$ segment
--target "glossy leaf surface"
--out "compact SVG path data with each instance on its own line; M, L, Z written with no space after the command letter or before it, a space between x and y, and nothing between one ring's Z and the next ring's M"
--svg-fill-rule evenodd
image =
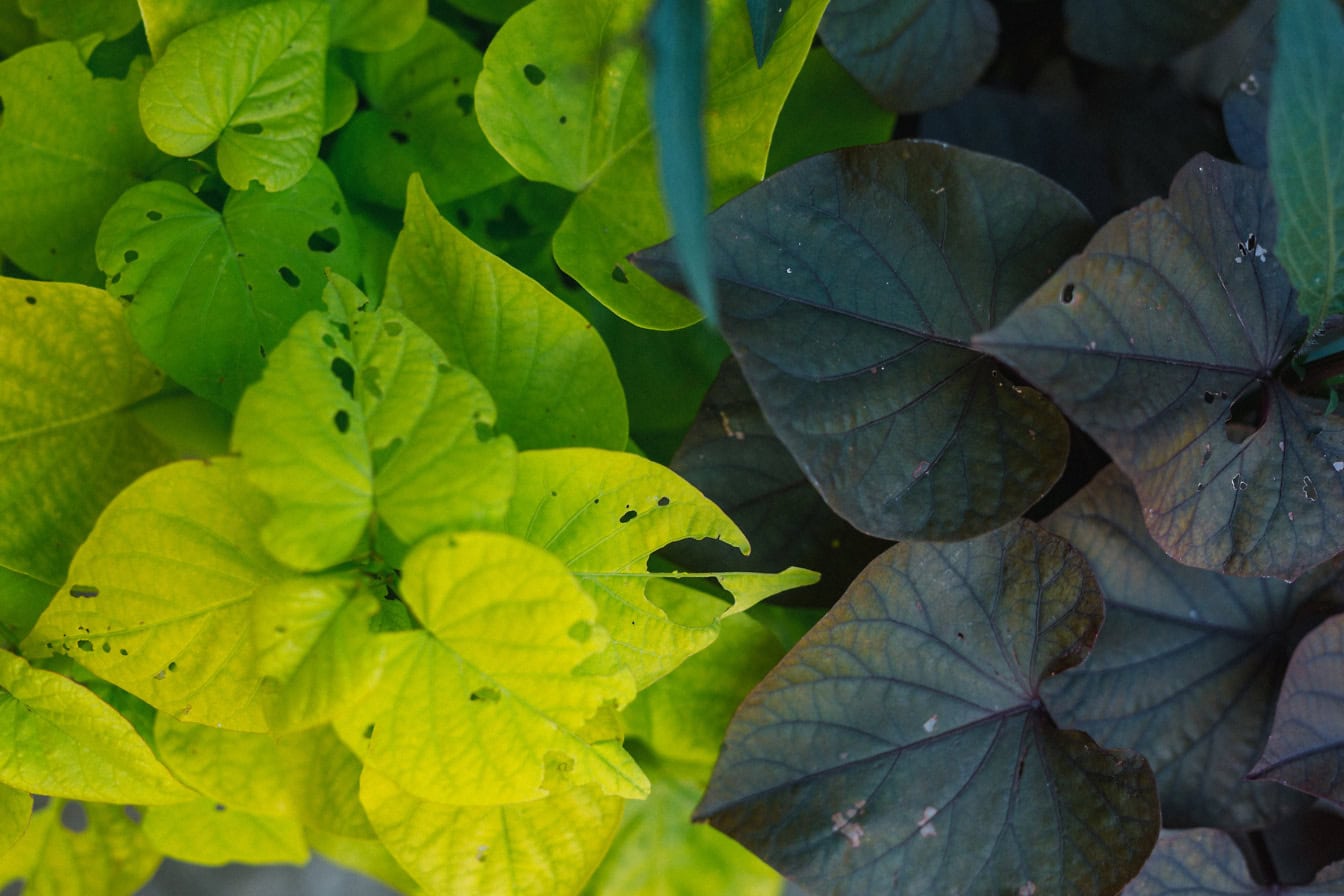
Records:
M1268 741L1253 773L1255 777L1272 779L1344 806L1344 615L1336 615L1305 636L1294 652L1279 697Z
M1066 0L1067 40L1072 52L1095 62L1121 68L1143 68L1153 66L1214 35L1236 16L1247 0L1130 0L1124 3L1113 3L1106 0Z
M414 321L442 348L449 361L478 377L499 409L498 427L524 449L585 445L621 451L628 441L625 396L613 362L597 331L578 313L524 274L474 243L440 215L418 179L413 176L407 197L406 225L399 237L389 265L385 302Z
M1184 564L1236 574L1293 578L1344 549L1344 424L1294 394L1274 376L1306 329L1306 320L1295 309L1287 275L1266 247L1275 244L1275 220L1267 178L1261 173L1199 155L1175 177L1168 200L1154 199L1112 220L1004 323L976 340L976 345L1010 363L1051 395L1071 419L1090 434L1134 482L1151 536L1168 554Z
M26 832L17 844L0 858L0 883L8 887L21 878L25 896L64 896L71 893L97 893L109 896L132 896L151 878L163 858L145 837L140 826L128 817L122 806L94 803L82 804L53 799L44 808L34 811ZM66 818L83 819L85 827L77 832L64 822Z
M696 815L738 839L787 876L818 893L873 892L896 885L911 892L999 893L1009 890L1088 894L1112 893L1136 872L1157 836L1159 815L1152 772L1137 754L1101 749L1083 733L1058 730L1038 703L1040 680L1083 660L1102 620L1101 597L1080 553L1031 524L1018 522L970 541L944 545L902 543L875 559L830 613L807 634L743 703L728 731L715 773Z
M213 210L182 185L158 180L126 191L109 212L100 227L97 254L109 291L132 301L128 314L132 333L146 354L179 382L230 410L246 386L261 373L267 352L275 348L306 310L320 308L326 268L353 276L358 273L358 238L336 181L324 165L318 164L308 176L283 193L268 193L259 188L229 194L221 213Z
M1048 709L1061 726L1082 729L1104 744L1132 749L1146 757L1157 776L1164 824L1170 827L1216 826L1227 828L1257 828L1306 807L1306 801L1282 786L1244 781L1268 733L1275 697L1292 643L1295 612L1309 601L1340 601L1338 592L1322 593L1307 578L1292 586L1275 580L1232 578L1178 564L1165 555L1147 534L1138 502L1124 476L1112 465L1050 517L1046 524L1085 555L1106 600L1107 621L1087 663L1044 682L1042 689Z
M933 143L899 142L827 153L780 173L710 216L724 332L771 425L831 506L856 527L881 538L953 539L983 532L1018 516L1047 490L1061 472L1068 436L1063 416L1036 392L1011 386L990 359L970 348L971 337L1007 315L1051 269L1081 244L1090 227L1090 217L1072 196L1038 175L1011 163ZM680 286L665 245L639 254L639 264L665 282Z
M1313 884L1290 886L1258 883L1250 874L1240 849L1228 834L1215 828L1165 832L1138 877L1125 888L1123 896L1184 896L1189 893L1205 896L1336 896L1344 892L1344 863L1337 863L1322 870Z
M932 3L921 0L833 0L821 25L821 38L834 57L887 108L897 112L915 112L950 103L968 90L989 64L997 49L998 19L988 0L948 0Z

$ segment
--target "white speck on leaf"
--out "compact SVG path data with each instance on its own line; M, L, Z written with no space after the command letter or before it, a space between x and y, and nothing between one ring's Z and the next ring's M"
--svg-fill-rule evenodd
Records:
M925 839L937 836L936 828L931 822L920 827L919 831L920 837Z
M1335 461L1332 465L1333 469L1337 472L1344 471L1344 461Z
M477 847L475 855L478 862L484 862L487 857L489 849L489 845L481 845Z
M923 730L927 733L932 733L937 726L938 718L937 714L933 714L923 725Z
M861 799L855 802L852 807L841 812L836 812L831 816L832 826L832 831L845 837L852 848L857 848L860 844L865 833L862 826L853 819L862 814L867 800Z
M785 271L787 275L788 274L792 274L794 272L793 271L792 267L786 267Z
M926 460L921 460L917 465L912 475L912 479L918 479L926 474L930 467L930 463Z
M929 822L938 814L938 808L931 806L926 806L916 823L921 828L929 825Z
M1036 896L1037 891L1037 887L1034 882L1028 881L1020 887L1017 892L1017 896Z
M1257 76L1252 72L1238 85L1241 92L1248 96L1254 96L1258 94L1260 86Z

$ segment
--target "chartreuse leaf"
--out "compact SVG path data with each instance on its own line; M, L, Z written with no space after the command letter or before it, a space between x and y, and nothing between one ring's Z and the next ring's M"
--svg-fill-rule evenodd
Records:
M157 759L126 719L81 685L60 674L29 666L24 659L6 651L0 651L0 726L8 733L0 757L0 782L6 786L64 798L139 804L178 803L192 797Z
M187 803L150 807L144 813L143 834L155 848L173 858L199 865L221 865L235 862L250 864L305 864L309 854L302 826L295 820L257 814L234 808L210 799L201 798Z
M600 336L579 314L529 278L469 239L441 217L417 176L412 176L407 194L405 223L389 263L385 305L399 309L438 343L450 362L476 375L499 407L499 428L525 449L585 445L622 451L627 443L628 431L624 393L614 365Z
M143 62L132 63L125 80L92 78L73 43L48 43L30 48L0 62L0 98L5 110L0 122L0 252L29 273L42 278L91 283L99 281L93 246L101 217L125 190L147 179L168 160L143 136L135 104L145 68Z
M420 888L378 840L342 837L316 829L308 829L307 836L311 848L327 859L343 867L360 873L383 883L397 892L414 896L419 896L424 892Z
M831 892L878 892L896 886L909 892L1110 894L1135 874L1158 836L1159 812L1153 774L1138 754L1102 749L1081 732L1059 730L1040 706L1040 680L1082 661L1102 621L1102 599L1082 557L1062 540L1022 521L969 541L944 545L902 543L876 559L832 610L749 695L730 725L717 766L697 813L805 887Z
M27 829L33 809L33 796L25 790L19 790L6 786L0 785L0 857L8 852L19 840Z
M1279 695L1272 728L1264 750L1251 774L1256 778L1276 780L1307 793L1344 805L1344 615L1336 615L1309 633L1293 652Z
M453 533L431 536L412 549L402 565L401 597L422 628L381 636L397 644L375 689L335 721L338 732L365 763L420 799L464 805L491 805L538 799L548 793L542 782L548 767L562 778L555 786L596 784L603 792L635 798L647 794L647 781L612 733L594 717L629 703L635 687L628 671L610 671L595 661L609 642L591 598L557 558L512 536L492 533Z
M0 54L11 56L32 45L43 42L43 36L37 31L36 23L24 15L19 7L19 0L0 0Z
M179 35L212 19L258 4L262 0L138 0L145 26L147 41L155 59L161 58L170 42Z
M139 99L141 122L150 140L164 152L181 157L194 156L218 141L216 157L220 174L231 187L245 191L255 179L268 191L283 190L299 182L315 162L324 122L324 76L329 24L328 6L313 0L276 0L215 17L173 38L144 80Z
M920 0L832 0L819 32L829 52L886 108L899 112L921 111L952 102L970 89L992 60L997 47L998 21L992 5L986 0L950 0L934 4Z
M532 0L451 0L451 5L473 17L484 21L499 24L504 22L512 15Z
M1292 586L1277 580L1233 578L1181 565L1167 557L1147 534L1138 502L1125 476L1110 466L1051 516L1046 525L1085 555L1105 597L1107 621L1087 663L1046 681L1041 688L1047 707L1060 726L1083 729L1100 742L1132 749L1147 757L1157 778L1164 824L1171 827L1220 826L1245 829L1267 825L1306 807L1307 801L1279 785L1245 781L1268 731L1284 662L1292 645L1295 612L1308 603L1338 603L1340 597L1322 592L1305 578Z
M22 645L25 656L66 655L92 672L177 718L240 730L263 731L266 723L256 695L261 683L255 669L250 603L259 589L293 575L265 552L257 533L270 513L270 502L245 480L238 460L221 457L207 462L184 461L151 471L118 495L108 506L72 562L66 583Z
M165 713L157 713L154 726L154 745L159 757L178 779L204 797L231 808L259 815L278 817L293 817L296 812L288 781L288 770L282 761L274 739L265 733L218 729L213 726L178 721Z
M560 789L544 799L504 805L460 806L426 801L399 788L395 782L366 766L361 781L361 798L380 840L417 883L436 896L565 896L577 893L609 847L622 813L623 802L590 786Z
M428 19L410 41L390 51L351 57L348 67L367 103L337 137L331 155L333 168L356 198L393 208L403 207L409 176L418 172L434 202L442 203L461 198L511 179L516 174L486 139L476 118L473 89L483 63L481 53L443 24Z
M1291 393L1274 373L1306 332L1306 320L1295 311L1289 278L1266 247L1274 245L1276 230L1269 180L1262 173L1201 155L1190 161L1174 178L1168 200L1153 199L1115 218L995 330L976 338L976 345L1013 365L1054 399L1075 423L1087 431L1134 482L1149 533L1165 552L1183 564L1235 574L1293 578L1344 549L1344 424Z
M1271 245L1298 289L1297 306L1308 317L1310 332L1318 330L1327 315L1344 311L1344 124L1337 112L1344 104L1344 74L1336 63L1344 54L1344 23L1339 6L1327 0L1300 0L1285 4L1275 21L1276 44L1285 51L1278 53L1272 69L1273 83L1267 130L1270 172L1280 224L1279 239Z
M296 323L288 339L272 354L262 380L246 393L239 407L232 445L243 456L248 477L275 502L275 513L261 532L262 541L274 555L295 568L317 570L345 561L362 549L375 514L408 546L435 529L486 527L502 518L512 489L514 450L509 439L493 437L494 408L486 390L467 372L451 367L432 339L397 311L366 308L367 300L350 282L334 277L326 292L327 313L311 312Z
M18 5L24 14L33 19L43 34L56 39L73 39L96 33L106 40L118 38L132 30L141 20L136 0L19 0Z
M544 548L565 563L597 603L598 621L610 633L614 654L642 689L712 642L719 631L715 620L689 625L674 620L648 597L648 586L678 573L649 572L648 559L655 551L685 538L714 538L746 551L746 539L732 521L693 487L666 468L631 454L582 449L560 449L520 454L518 480L506 525L508 531ZM757 573L716 574L724 588L737 591L735 608L721 607L720 613L743 609L777 591L813 583L816 575L788 569L777 576Z
M365 53L373 53L393 50L411 41L426 20L428 0L331 0L331 44Z
M276 347L306 310L320 308L326 268L355 277L359 269L358 236L331 171L319 162L303 180L284 192L273 194L259 188L230 193L219 213L178 183L158 181L129 189L106 215L99 233L97 253L110 292L132 300L128 315L132 332L145 353L178 381L229 410L235 406L245 386L259 376L267 353Z
M146 838L140 826L130 818L122 806L95 803L83 804L56 799L34 812L24 835L12 849L0 856L0 884L7 887L20 880L24 896L66 896L73 893L102 894L106 896L132 896L150 879L161 862L162 856Z
M1260 883L1251 875L1242 852L1229 834L1220 830L1204 828L1165 832L1141 872L1124 890L1125 896L1185 896L1192 893L1202 896L1336 896L1344 892L1344 862L1337 862L1321 870L1311 884L1290 885Z
M1067 23L1066 39L1072 51L1092 61L1119 68L1140 68L1151 67L1216 34L1246 5L1246 0L1133 0L1125 3L1113 3L1106 0L1065 0L1065 15Z
M777 35L779 28L792 0L746 0L751 23L755 56L758 67L762 66Z
M1081 244L1090 228L1089 214L1069 193L1039 175L1009 162L935 143L901 142L837 151L796 165L713 213L710 220L724 332L772 427L831 506L857 528L881 538L953 539L981 533L1018 516L1047 491L1061 473L1069 437L1065 420L1041 395L1008 383L991 359L970 348L971 337L1007 315L1050 270ZM637 263L663 281L681 288L665 244L639 254Z
M537 0L509 19L489 47L476 95L482 129L495 146L523 176L552 183L580 193L552 243L558 265L617 314L641 326L659 329L684 328L700 318L699 310L629 265L625 255L669 236L668 222L660 199L640 32L648 4L613 0ZM704 103L710 204L720 203L762 178L776 116L806 54L824 3L819 0L792 2L771 55L760 70L754 64L751 30L742 0L710 0L707 25L708 92Z
M6 472L0 479L0 504L7 510L0 518L0 640L15 645L28 631L65 576L69 562L105 504L136 477L167 458L167 452L126 409L158 391L163 377L141 354L131 338L119 303L102 291L82 286L0 278L0 332L5 333L5 350L0 355L0 464Z
M277 742L280 757L287 771L287 783L297 815L310 831L318 830L340 838L359 838L371 840L376 837L360 801L359 795L362 764L330 726L320 726L280 737Z

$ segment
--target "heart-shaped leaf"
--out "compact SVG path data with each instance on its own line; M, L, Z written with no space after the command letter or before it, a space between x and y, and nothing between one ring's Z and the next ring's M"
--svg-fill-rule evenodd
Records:
M1090 217L1076 199L1046 179L1012 163L934 143L899 142L827 153L782 172L710 215L724 331L772 427L832 507L862 531L884 538L952 539L982 533L1020 515L1055 483L1067 452L1067 423L1040 394L1006 382L993 361L970 348L971 337L1008 314L1090 231ZM665 243L638 255L639 264L665 282L681 287Z
M1043 683L1042 692L1052 716L1063 726L1082 729L1101 742L1135 750L1146 757L1157 776L1164 824L1172 827L1217 826L1229 828L1261 827L1305 807L1306 801L1286 788L1244 781L1269 731L1275 696L1294 637L1296 612L1308 602L1339 602L1338 593L1322 594L1312 575L1291 586L1278 580L1233 578L1182 565L1167 557L1147 534L1139 504L1127 479L1112 465L1047 519L1047 526L1084 553L1106 600L1106 623L1087 663Z
M1344 862L1335 863L1322 870L1313 883L1290 886L1276 883L1263 884L1252 877L1243 854L1231 836L1220 830L1204 828L1190 830L1165 832L1141 872L1124 890L1124 896L1285 896L1337 896L1344 893Z
M1153 199L1113 220L995 330L976 338L975 345L1012 364L1043 389L1108 452L1135 484L1149 532L1164 551L1182 563L1229 573L1291 579L1344 550L1344 422L1290 391L1277 375L1282 363L1306 332L1306 319L1296 312L1289 278L1269 251L1277 234L1268 179L1265 174L1198 155L1174 179L1168 200Z
M1310 632L1297 647L1289 664L1280 694L1269 739L1252 775L1281 782L1344 806L1344 615L1336 615Z
M808 633L744 702L730 726L715 772L697 815L745 844L777 869L817 893L953 891L971 896L1009 892L1111 894L1136 873L1158 835L1159 815L1153 775L1140 755L1102 749L1081 732L1058 730L1040 705L1040 680L1082 661L1102 621L1102 599L1082 556L1060 539L1026 522L1017 522L970 541L944 545L904 543L891 549L872 563L830 613Z
M128 896L139 891L150 880L163 857L146 838L140 825L133 821L122 806L97 803L81 804L55 799L33 812L27 831L16 845L0 857L0 885L13 889L16 880L27 894L104 893ZM83 820L83 827L77 831L67 821Z
M1143 68L1155 65L1191 46L1214 35L1238 13L1248 0L1128 0L1118 3L1107 0L1066 0L1067 40L1070 48L1079 55L1104 65L1122 68Z
M887 108L897 112L916 112L950 103L969 90L992 60L997 47L998 19L988 0L948 0L932 3L921 0L832 0L820 27L821 38L835 58Z

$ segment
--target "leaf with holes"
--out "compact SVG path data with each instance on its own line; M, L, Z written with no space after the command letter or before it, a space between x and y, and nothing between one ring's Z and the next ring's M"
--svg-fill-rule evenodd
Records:
M95 893L113 896L131 896L148 882L161 862L162 856L145 837L140 825L131 819L122 806L95 803L83 804L56 799L33 812L26 832L15 846L0 857L0 886L10 889L16 881L21 881L23 896L62 896L73 893Z
M135 347L118 302L99 290L71 284L55 284L0 278L0 332L5 333L5 350L0 359L0 464L6 472L0 479L0 505L8 509L0 519L0 641L17 645L65 578L68 564L106 503L140 474L168 459L166 450L126 409L159 390L163 377Z
M1237 579L1181 565L1167 557L1147 534L1139 504L1126 478L1110 466L1048 519L1046 525L1085 554L1106 600L1107 621L1087 663L1042 683L1047 708L1060 725L1083 730L1102 743L1134 749L1148 759L1157 777L1164 823L1171 827L1219 826L1230 828L1262 827L1305 808L1306 800L1279 785L1245 781L1269 730L1275 697L1302 613L1344 601L1329 569L1290 585L1271 579Z
M417 176L413 176L408 189L406 221L389 264L385 301L425 329L452 362L479 378L499 407L499 428L525 449L583 445L622 450L628 439L625 397L616 369L599 335L582 316L535 282L474 243L441 217Z
M1308 634L1294 651L1279 695L1272 728L1264 751L1251 774L1256 778L1276 781L1344 806L1344 615L1336 615Z
M325 295L327 311L306 314L272 355L263 378L244 395L239 407L231 445L243 458L248 477L274 501L276 510L260 534L271 553L295 568L317 571L368 552L374 518L389 527L402 544L411 545L434 530L489 527L503 518L513 483L514 448L508 439L493 436L495 413L489 394L471 374L451 366L431 338L397 311L366 308L367 300L350 282L334 278Z
M145 68L142 62L132 63L125 79L93 78L81 60L77 46L70 43L47 43L27 49L0 62L0 245L0 252L35 277L91 283L99 281L93 245L101 218L124 191L150 178L168 159L145 138L139 126L136 100Z
M132 301L128 314L132 333L147 355L183 385L231 410L247 384L261 374L267 352L275 348L305 311L320 308L326 269L356 277L359 267L358 235L333 175L320 162L306 178L284 193L268 193L258 188L229 194L220 213L180 185L162 180L129 189L106 215L99 233L97 253L109 291Z
M220 174L233 189L247 190L255 179L268 191L284 190L299 182L314 164L324 123L325 63L330 15L326 4L305 0L276 0L218 16L175 36L145 78L139 100L141 122L150 140L167 154L184 157L197 155L218 141L216 156Z
M1040 680L1083 661L1102 621L1102 599L1083 558L1060 538L1018 521L971 541L945 545L901 543L875 560L833 609L749 695L734 718L697 817L730 834L787 876L820 893L875 892L896 885L909 892L955 891L971 896L1016 890L1087 895L1113 893L1137 871L1158 835L1159 813L1153 774L1138 754L1102 749L1081 732L1059 730L1040 705Z
M993 59L997 47L998 19L988 0L948 0L934 4L923 0L835 0L829 7L819 32L827 49L884 107L897 112L916 112L951 103L970 89Z
M660 194L639 31L649 4L612 0L539 0L510 18L490 45L477 89L478 114L487 137L521 174L580 193L552 243L558 265L618 315L643 327L676 330L700 319L697 308L630 266L625 256L670 234ZM794 0L765 66L756 68L748 14L741 0L710 0L706 27L708 68L705 119L710 202L717 205L763 177L774 121L806 54L824 3L817 0Z
M426 892L447 896L544 896L578 892L609 846L621 816L623 801L590 787L560 789L543 799L507 805L461 806L426 801L397 787L392 780L367 767L362 775L360 795L381 842Z
M381 636L394 644L378 686L335 721L338 733L365 763L420 799L462 805L493 805L538 799L547 795L546 773L561 775L564 786L594 784L614 796L641 797L647 793L647 780L600 720L602 715L634 698L634 681L626 670L610 670L599 661L609 639L590 597L557 558L508 535L480 532L433 535L413 548L403 563L401 597L422 628Z
M1190 830L1165 832L1141 872L1124 890L1125 896L1187 896L1192 893L1201 896L1337 896L1344 893L1344 862L1337 862L1321 870L1313 882L1294 885L1260 883L1250 872L1243 853L1230 835L1222 830L1203 828Z
M240 730L265 731L250 620L252 599L260 589L293 575L267 553L256 534L271 511L268 499L245 481L239 461L226 457L206 462L184 461L151 471L119 494L108 506L72 562L66 582L21 647L26 657L61 655L72 657L88 670L177 718Z
M1269 183L1264 174L1199 155L1176 175L1168 200L1153 199L1113 219L1006 321L975 341L976 346L1009 363L1050 394L1075 423L1087 431L1134 482L1150 533L1163 550L1181 563L1235 574L1293 579L1344 548L1344 421L1323 414L1319 403L1293 394L1294 375L1279 370L1306 332L1306 321L1295 309L1287 275L1267 248L1275 243L1276 229Z
M1067 26L1066 37L1069 47L1076 54L1103 65L1122 68L1149 68L1167 60L1182 51L1214 36L1246 5L1246 0L1132 0L1124 3L1115 3L1108 0L1066 0L1064 8Z
M367 102L335 139L330 164L355 198L393 208L403 207L409 176L418 172L434 202L442 203L468 196L513 178L516 174L486 139L475 116L474 88L482 65L481 53L443 24L428 20L411 41L391 51L350 57L349 69Z
M1068 445L1067 423L1049 401L1004 379L993 361L971 348L971 336L1005 317L1049 271L1084 241L1091 219L1076 199L1051 182L1015 164L935 143L899 142L821 155L780 173L710 216L724 332L772 427L832 507L857 528L881 538L955 539L984 532L1020 515L1057 480ZM638 254L640 266L680 289L666 244Z

